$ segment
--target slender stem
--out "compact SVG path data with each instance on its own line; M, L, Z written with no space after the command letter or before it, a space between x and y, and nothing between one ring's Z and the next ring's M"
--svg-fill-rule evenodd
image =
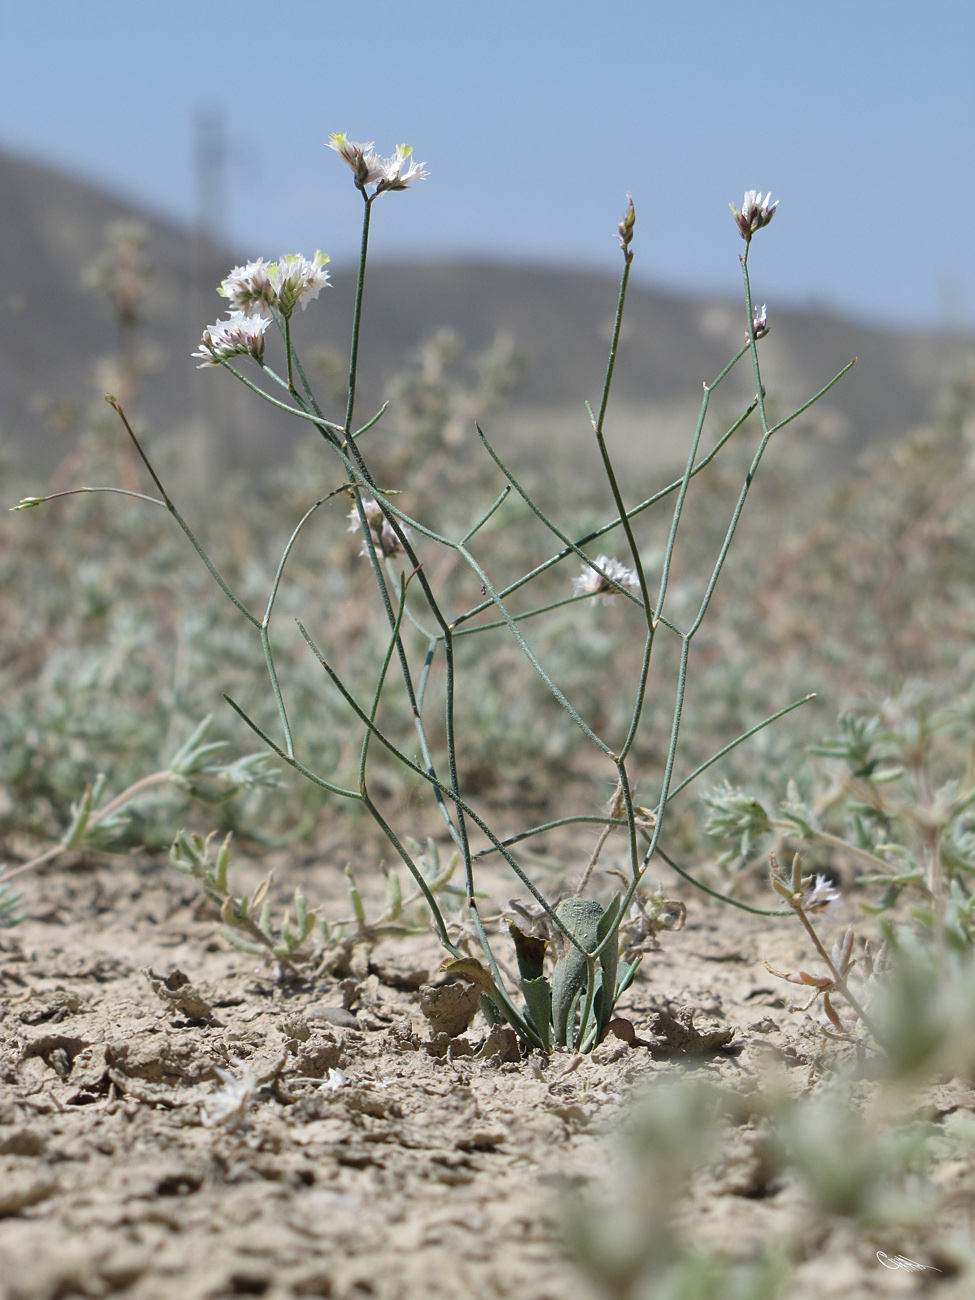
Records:
M290 325L290 315L285 317L285 342L288 371L288 388L296 398L297 396L293 379L293 364Z
M666 547L657 602L658 610L662 608L667 594L670 572L677 533L707 413L711 390L706 386L691 447L675 505Z
M637 828L636 817L625 763L622 758L617 762L618 776L618 788L623 798L626 818L631 865L631 873L634 880L638 879L640 871L636 832Z
M504 488L502 492L494 503L475 525L468 531L461 540L461 545L465 545L488 521L499 508L507 498L510 493L511 489L510 485Z
M501 597L505 598L571 554L620 526L621 521L617 518L585 535L514 582L500 592ZM695 466L692 477L703 471L715 458L732 437L756 409L757 404L754 400L719 440L707 455ZM630 520L650 508L662 499L679 489L683 480L682 476L626 512ZM454 619L452 627L456 628L491 606L492 601L484 601ZM709 386L712 391L731 365ZM736 360L744 354L747 348L740 351ZM777 428L788 422L784 420Z
M13 512L28 509L47 502L78 494L110 493L128 496L153 504L166 507L165 501L131 490L110 486L80 486L73 489L65 490L42 497L31 497L25 498L18 504L9 508Z
M721 893L708 886L681 867L658 845L656 851L657 855L679 875L704 893L741 910L754 914L773 917L789 917L790 912L783 910L772 910L755 907L742 902L729 895Z
M628 825L625 819L594 815L580 815L568 816L537 826L503 840L502 844L507 847L565 825L578 824L602 825L611 828ZM476 859L498 852L493 845L478 851L473 855Z
M376 806L367 793L363 792L361 796L362 801L412 875L434 917L441 943L454 956L459 958L463 955L452 942L439 906L425 878L393 830L384 819Z
M811 693L767 717L755 726L742 734L714 754L669 792L668 801L672 799L710 767L742 743L787 714L816 698L815 693Z
M379 729L357 702L336 672L323 657L301 624L299 628L313 653L343 697L359 718L375 735L377 740L405 767L438 789L454 803L460 812L469 817L486 836L557 927L577 949L583 950L546 900L488 825L454 788L443 783L432 770L426 770L414 762ZM468 905L472 904L470 895Z
M379 674L370 711L370 723L374 725L391 660L399 638L403 615L406 605L406 591L407 581L401 578L399 606L396 619ZM360 790L365 794L366 784L366 768L369 744L373 733L371 727L367 727L364 734L360 757L359 778Z
M344 430L347 441L351 439L351 435L357 376L358 352L365 273L368 251L368 243L372 201L363 190L364 209L360 245L360 251L353 319L350 356L347 403Z
M763 433L768 434L769 430L765 407L765 394L761 378L756 336L755 337L753 308L750 283L750 278L748 272L748 257L750 250L750 240L746 244L745 254L741 258L746 299L747 325L748 339L753 361L753 368L756 386L756 394Z
M227 361L221 361L221 365L237 378L243 384L270 404L296 417L316 425L326 438L331 433L344 433L343 429L336 424L312 413L297 409L292 405L274 398L264 390L250 380ZM261 367L266 371L270 372L267 367ZM292 393L296 398L298 393Z
M287 757L293 760L295 756L292 734L282 693L280 687L270 645L267 622L262 622L260 629L261 642L273 694L284 734Z
M770 435L775 433L793 421L818 401L836 385L853 367L857 362L857 356L848 363L822 388L812 397L805 402L789 415L771 427L769 431Z
M557 601L516 614L511 615L513 622L520 623L537 616L566 606L592 600L592 593L585 592L562 598ZM500 619L466 628L453 631L454 638L471 635L508 626L504 619ZM674 624L663 618L659 621L678 636L683 636L683 631ZM596 573L602 573L597 566L589 562L590 566ZM615 584L615 580L607 575L600 575L606 577L608 581Z
M655 633L652 623L648 628L645 640L639 680L628 732L620 751L620 762L625 760L635 740L644 707L650 663ZM667 626L682 635L672 624L667 622Z
M690 641L699 629L705 617L719 577L733 541L738 524L751 486L772 435L770 431L763 437L749 467L724 540L717 559L697 616L687 633L687 637Z
M301 530L314 513L326 502L349 488L351 484L343 484L315 503L308 509L293 531L286 546L277 569L268 603L263 621L265 625L269 624L274 604L287 560Z
M95 811L91 816L88 823L89 828L97 826L116 811L123 807L139 794L146 790L171 780L171 773L168 769L151 774L136 781L102 808Z
M672 788L668 795L668 803L710 767L742 743L787 714L816 698L814 693L796 701L764 719L754 727L743 733L700 765L678 785ZM505 846L509 846L569 824L589 824L605 826L607 833L617 826L628 826L627 820L622 818L612 818L595 815L572 815L539 825L502 841ZM815 835L818 840L863 858L875 866L890 867L884 860L843 840L824 832L816 831ZM475 859L489 855L497 851L492 845L474 854ZM777 821L773 824L779 829L786 830L791 829L791 823ZM598 844L601 850L603 840Z
M0 884L6 885L9 881L30 870L35 869L48 861L52 860L69 851L64 845L58 844L51 847L22 865L12 870L4 871L0 880Z
M601 398L599 414L594 426L598 433L602 431L608 403L618 348L629 273L632 262L632 254L624 249L624 267L618 297L614 326Z
M120 404L113 399L109 403L119 416L140 457L161 494L166 507L181 527L214 579L225 594L245 617L258 628L262 623L238 598L227 585L214 566L201 545L175 506L143 450Z
M605 472L610 485L620 522L624 530L634 567L640 586L644 611L651 637L655 626L655 619L651 610L650 597L640 554L627 514L611 459L609 455L604 436L604 425L619 342L629 274L633 255L624 249L624 267L619 292L613 333L598 417L593 420L591 408L589 412ZM662 604L658 599L658 611Z
M587 725L549 676L515 625L514 621L502 602L498 600L489 579L471 554L463 545L439 536L411 519L390 503L376 488L356 445L347 441L346 449L359 466L359 471L377 494L377 501L409 558L419 570L418 577L429 607L441 628L445 646L446 674L446 733L448 766L452 791L456 794L459 789L457 775L454 712L455 679L452 628L445 620L411 543L402 526L401 521L457 552L478 575L519 646L560 704L584 732L609 756L613 757L612 752ZM460 800L455 800L459 811L457 829L461 838L469 895L473 898L473 882L470 852ZM360 516L370 550L374 554L371 538L360 502ZM418 727L421 725L414 695L408 682L408 688ZM406 672L405 652L401 652L401 661ZM355 474L355 468L346 457L349 467Z
M850 843L843 839L814 827L810 827L811 837L814 840L860 860L875 868L880 868L888 877L891 873L891 867L889 862L869 851ZM777 820L772 823L778 829L788 831L795 831L795 824L782 820Z
M799 918L811 939L818 953L825 963L836 986L853 1008L872 1035L880 1041L879 1036L860 1002L851 992L847 982L835 966L808 918L800 901L792 904L794 912Z
M585 889L599 860L601 852L615 824L621 824L614 822L606 825L598 838L579 884L575 891L574 897L580 897ZM622 824L626 824L625 820Z
M501 459L482 431L479 425L474 425L486 449L501 471L536 516L563 544L568 549L560 555L560 559L571 553L576 554L586 566L594 571L620 593L638 606L642 606L641 600L618 581L597 565L581 548L581 544L575 543L548 518ZM520 581L515 587L507 589L512 590L521 585ZM530 577L543 570L538 569ZM486 604L479 608L487 608Z
M364 425L359 428L351 437L357 439L376 425L385 413L389 404L387 400L377 413Z
M339 787L318 776L295 758L289 755L261 729L231 697L224 692L223 698L253 732L282 760L315 784L333 794L358 801L362 799L360 792Z
M338 452L349 472L356 480L372 487L383 512L417 571L424 595L444 634L447 664L447 746L453 786L457 788L454 748L452 675L453 671L452 647L448 640L449 630L412 546L398 519L406 517L389 504L384 495L377 488L355 443L346 442L349 456L342 449ZM403 677L425 763L431 775L435 770L413 684L405 649L401 637L397 637L396 644ZM356 487L354 495L367 550L391 627L395 620L372 535L362 503L360 490ZM438 803L451 836L463 854L470 894L473 895L470 855L463 819L459 814L456 825L440 797ZM449 545L448 539L438 539Z
M287 756L293 759L295 755L292 734L270 647L269 634L269 626L274 604L287 560L303 526L324 502L345 489L345 484L311 506L294 530L286 546L275 575L265 615L260 627L262 646L276 704L284 733Z
M419 680L417 691L417 709L422 712L426 689L428 682L439 639L438 637L431 637Z
M548 674L518 629L516 623L492 585L487 575L474 558L462 545L454 544L457 550L479 577L517 643L551 693L570 717L599 748L602 752L615 761L616 756L607 744L589 727Z

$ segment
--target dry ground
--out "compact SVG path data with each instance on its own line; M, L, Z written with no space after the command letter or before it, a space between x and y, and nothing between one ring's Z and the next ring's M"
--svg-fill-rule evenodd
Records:
M420 1007L419 987L437 976L437 946L426 938L382 944L354 974L282 983L257 959L229 950L200 911L192 886L161 863L137 859L55 867L30 883L32 920L0 936L0 1300L115 1296L129 1300L208 1300L236 1295L341 1297L558 1300L592 1295L558 1243L559 1194L611 1161L611 1135L629 1098L654 1078L690 1068L747 1090L775 1070L801 1092L829 1067L815 1021L786 1010L787 987L768 976L761 959L796 956L791 928L692 899L686 930L664 936L619 1009L635 1028L634 1045L611 1036L589 1057L520 1058L509 1031L491 1031L480 1015L462 1036L435 1035ZM836 1226L803 1243L794 1296L966 1296L971 1285L920 1235L893 1238ZM802 1199L796 1187L762 1188L745 1142L697 1184L681 1216L691 1238L743 1257L770 1234L802 1241ZM975 1161L955 1161L938 1176L954 1190L952 1225L971 1236ZM941 1082L924 1101L936 1117L975 1110L975 1094L958 1080ZM241 1078L251 1070L253 1094L245 1114L220 1117L221 1070ZM302 880L311 899L341 891L339 870L319 864ZM886 1270L876 1262L878 1248L941 1267L917 1273ZM207 1005L194 1004L177 971Z

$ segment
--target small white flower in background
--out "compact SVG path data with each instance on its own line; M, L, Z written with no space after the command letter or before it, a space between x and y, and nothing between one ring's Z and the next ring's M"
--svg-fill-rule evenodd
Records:
M761 191L749 190L744 195L742 208L738 209L733 203L730 206L742 237L746 242L750 242L752 235L771 221L779 201L770 204L771 195L770 191L762 200Z
M382 556L391 557L401 552L403 548L399 538L375 500L363 500L362 505L375 550ZM358 511L354 508L349 514L350 525L348 531L353 533L359 531L361 522ZM369 556L368 543L364 539L360 551L361 556ZM402 522L399 526L408 540L412 537L409 528Z
M263 357L265 343L264 334L271 322L270 318L259 316L249 316L241 311L233 311L228 320L218 321L204 330L199 351L192 353L194 357L202 358L201 368L210 365L215 365L239 355L249 354L260 363Z
M317 299L320 290L329 283L329 273L324 269L331 259L319 249L311 261L299 254L283 255L278 262L265 264L262 259L234 269L218 289L218 293L229 299L232 308L251 315L266 306L275 308L289 319L300 300L303 311L310 300Z
M755 339L759 339L765 337L768 333L770 328L767 319L767 305L763 303L760 308L756 306L753 309L753 327Z
M351 1080L341 1069L329 1068L327 1080L324 1085L327 1088L334 1091L351 1084Z
M202 1123L208 1127L224 1126L232 1131L239 1127L245 1120L258 1088L258 1081L253 1071L245 1067L240 1075L216 1067L216 1072L223 1086L202 1104Z
M412 147L401 143L388 159L374 152L374 142L362 143L349 140L344 133L334 133L329 136L328 146L337 152L354 172L357 184L361 189L370 184L377 184L376 194L387 191L408 189L412 181L426 178L428 174L423 163L412 162L404 169L412 153Z
M842 901L842 896L840 891L829 878L821 874L817 874L810 884L806 884L806 889L803 896L802 903L805 911L820 911L831 909Z
M636 589L639 585L639 580L636 574L614 558L599 554L593 563L603 572L599 572L589 565L584 566L581 576L573 579L574 594L578 596L591 596L595 603L611 603L618 592L617 587L606 578L611 578L621 585Z

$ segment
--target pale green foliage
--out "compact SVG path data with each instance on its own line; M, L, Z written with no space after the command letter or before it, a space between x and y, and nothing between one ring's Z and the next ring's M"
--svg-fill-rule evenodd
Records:
M24 920L26 915L21 905L23 898L23 894L10 888L10 886L3 883L4 870L0 869L0 929L11 928Z
M318 918L315 912L309 910L303 894L297 888L293 896L294 918L286 911L276 932L272 922L271 900L268 896L272 881L270 874L265 878L251 896L232 893L228 881L231 835L227 836L214 854L212 834L205 841L201 836L180 831L172 845L170 859L177 870L198 880L209 898L218 905L223 923L222 936L233 946L247 953L271 956L284 965L290 965L301 955L300 950L312 934Z
M949 1248L937 1242L938 1224L953 1195L929 1176L936 1161L971 1150L971 1126L952 1129L915 1116L892 1115L883 1092L892 1086L883 1080L875 1097L866 1097L855 1078L841 1075L798 1097L767 1085L743 1095L688 1076L652 1085L637 1099L614 1138L607 1169L595 1176L584 1193L563 1196L563 1229L566 1243L601 1300L727 1300L772 1300L794 1294L809 1240L825 1245L832 1233L882 1234L877 1241L895 1240L913 1259ZM737 1243L733 1258L708 1245L706 1232L692 1230L696 1192L732 1170L756 1197L786 1194L802 1236L756 1236Z
M670 1300L674 1295L689 1300L775 1300L789 1272L782 1251L772 1246L750 1263L736 1263L693 1242L675 1229L675 1210L692 1181L719 1155L724 1126L738 1108L735 1099L713 1087L687 1079L650 1089L630 1113L616 1142L611 1177L583 1197L573 1195L563 1198L563 1220L566 1245L590 1279L597 1295L608 1300Z
M710 813L705 826L711 837L731 842L722 860L746 860L782 844L805 844L850 863L861 881L879 894L875 910L891 908L906 888L928 900L941 900L949 885L966 907L975 870L975 775L969 759L975 742L975 717L969 697L939 699L931 688L914 681L875 707L863 706L840 717L836 734L808 750L819 761L804 778L809 794L803 798L795 781L788 784L785 798L775 807L772 800L725 784L703 796Z

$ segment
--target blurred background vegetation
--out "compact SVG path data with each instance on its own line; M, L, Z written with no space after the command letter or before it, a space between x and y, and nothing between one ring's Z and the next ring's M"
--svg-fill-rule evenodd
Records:
M818 699L745 745L675 804L669 846L721 873L696 797L721 778L780 795L790 778L809 784L807 746L835 728L836 715L861 701L880 701L919 679L943 699L971 698L975 375L970 337L864 329L820 312L774 311L764 359L772 416L816 390L856 352L860 362L824 403L777 437L761 472L708 623L695 644L677 779L762 717L813 690ZM276 415L221 373L197 373L188 354L222 305L213 291L234 256L131 211L93 189L29 164L0 157L7 310L1 317L2 461L7 500L87 483L147 488L113 412L99 399L107 387L122 398L180 506L231 585L253 607L262 607L290 527L313 502L341 484L306 427ZM162 767L209 712L231 760L254 746L220 698L227 691L272 732L276 726L258 645L163 511L117 497L78 496L0 521L0 834L14 863L64 832L74 804L101 773L113 794ZM566 531L579 536L611 515L581 401L598 390L616 289L612 279L471 263L377 264L367 287L361 412L391 402L371 438L384 481L401 488L405 510L446 530L464 531L504 486L472 429L475 418ZM530 809L532 821L601 809L612 788L573 727L502 631L462 639L461 779L468 792L501 807ZM301 537L278 602L276 654L296 724L296 747L320 773L340 775L356 753L358 732L290 622L298 614L364 696L386 642L341 494ZM632 505L672 481L691 430L702 379L713 377L744 332L739 307L724 301L669 297L638 287L631 296L608 434ZM620 733L643 642L624 601L610 607L570 606L530 622L533 645L580 712L608 735ZM316 845L366 829L289 772L276 789L222 778L195 790L219 801L219 821L255 843ZM692 485L671 617L698 600L755 442L749 425ZM324 398L338 409L351 280L340 268L318 309L301 317L298 344ZM479 538L498 586L552 552L548 537L522 505L507 503ZM164 847L192 814L187 790L163 784L144 792L113 844ZM667 747L676 653L661 655L635 756L648 797ZM637 533L650 574L666 537L667 508L641 516ZM576 561L555 567L533 589L533 605L570 594ZM707 450L749 395L747 376L721 396ZM376 778L377 793L406 807L418 794L392 767ZM456 613L478 603L481 591L461 571L445 573ZM407 714L385 720L402 740L412 725ZM959 763L972 738L956 727Z

